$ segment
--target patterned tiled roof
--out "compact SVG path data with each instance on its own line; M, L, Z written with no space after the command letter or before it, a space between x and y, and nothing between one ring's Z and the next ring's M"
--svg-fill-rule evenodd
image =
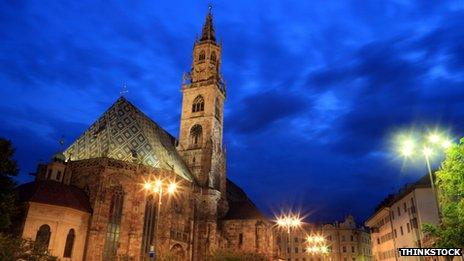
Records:
M166 169L171 169L178 175L185 179L192 181L192 176L187 167L175 148L176 139L123 97L120 97L110 108L77 139L64 153L67 159L74 160L79 160L103 157L111 158L128 162L139 163L148 166Z
M92 212L89 200L84 191L76 187L49 180L47 181L39 181L22 184L16 190L21 202L35 202L45 204L67 207L90 213Z

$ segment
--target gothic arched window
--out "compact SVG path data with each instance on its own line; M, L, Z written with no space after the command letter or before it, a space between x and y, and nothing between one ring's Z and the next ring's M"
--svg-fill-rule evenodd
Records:
M196 124L191 128L190 133L191 145L194 146L201 146L202 140L202 129L201 125Z
M70 229L69 231L66 239L64 252L63 257L71 258L70 257L72 256L73 244L74 246L75 233L74 229Z
M216 53L213 51L211 54L211 59L212 61L216 61L217 59Z
M109 218L107 228L105 245L104 246L103 260L115 260L119 241L120 232L120 228L123 206L124 193L121 186L117 186L119 187L114 188L113 194L111 200L109 212Z
M51 230L49 225L45 224L39 228L39 229L36 235L36 243L40 244L40 245L45 247L48 248L51 234Z
M194 99L192 106L192 112L196 112L203 111L204 109L204 98L200 95Z
M156 205L152 195L149 195L147 198L145 207L144 218L144 222L142 242L142 254L143 258L148 258L150 247L154 245L155 226L156 218ZM141 259L144 260L146 259Z
M205 60L206 54L205 56L205 51L203 50L201 51L200 52L199 57L199 61L201 61Z

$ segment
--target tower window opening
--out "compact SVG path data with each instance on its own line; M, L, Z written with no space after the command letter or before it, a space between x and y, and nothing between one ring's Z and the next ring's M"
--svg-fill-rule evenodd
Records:
M202 50L199 55L199 61L201 61L205 60L206 54L205 56L205 51Z
M204 98L200 95L194 99L192 106L192 112L197 112L204 111Z
M211 55L211 60L215 62L217 59L216 53L214 52L212 52Z
M197 124L193 126L190 131L191 145L194 146L201 146L202 140L202 126Z

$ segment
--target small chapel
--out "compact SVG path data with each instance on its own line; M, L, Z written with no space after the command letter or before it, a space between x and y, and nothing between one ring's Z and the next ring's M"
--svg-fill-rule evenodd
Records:
M204 261L217 250L226 250L260 253L272 260L274 253L274 240L271 222L260 212L243 190L227 178L226 153L223 137L226 94L226 85L220 72L222 45L217 41L213 24L213 16L210 8L200 35L194 42L191 71L184 75L181 87L182 99L180 125L178 137L173 136L123 96L118 99L66 149L52 156L49 163L39 164L34 182L23 184L17 190L24 207L19 226L21 236L43 243L58 260L95 261L130 260L136 261L153 260L181 260Z

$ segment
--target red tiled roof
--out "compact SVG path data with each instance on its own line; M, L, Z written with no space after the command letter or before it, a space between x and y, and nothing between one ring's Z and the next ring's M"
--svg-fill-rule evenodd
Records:
M92 213L91 206L88 197L84 191L76 187L49 180L47 181L39 181L26 183L17 187L17 192L21 202L34 202L52 205L67 207L86 212Z

